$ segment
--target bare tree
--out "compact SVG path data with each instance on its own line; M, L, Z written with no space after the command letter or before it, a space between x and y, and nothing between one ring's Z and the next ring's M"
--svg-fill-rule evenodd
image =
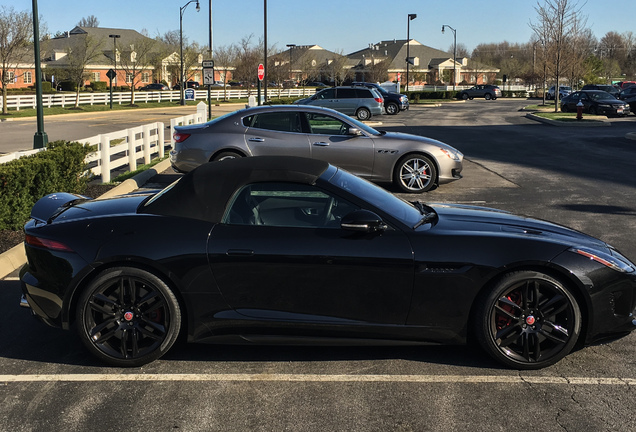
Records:
M347 79L351 77L352 73L351 69L346 68L347 64L347 58L341 50L335 52L334 58L328 59L325 68L331 79L335 84L337 86Z
M388 69L390 65L389 61L385 59L380 61L374 61L377 59L373 59L373 61L369 65L367 69L366 76L367 81L372 82L385 82L388 78Z
M538 17L536 23L530 22L530 26L539 39L543 40L548 58L549 59L546 64L554 76L556 89L555 94L555 113L559 107L559 94L558 87L566 66L571 47L571 41L577 34L576 32L584 28L586 19L581 15L581 9L576 2L569 0L546 0L543 6L538 3L535 7Z
M3 5L0 9L0 84L2 87L2 114L8 114L7 101L7 85L11 83L15 77L15 71L20 64L24 63L30 51L30 44L32 37L32 22L31 15L26 12L16 12L12 7L8 8ZM31 57L31 62L33 61L33 57Z
M227 94L226 85L228 81L228 76L229 72L232 68L231 64L232 65L235 61L237 53L237 47L234 45L229 45L215 48L214 54L215 68L220 71L220 77L223 84L224 94L224 100L228 99L227 98Z
M68 46L67 50L67 65L60 72L62 79L73 82L76 87L75 109L79 107L79 99L80 91L83 86L85 81L89 78L89 74L87 70L87 65L91 63L95 59L102 54L102 41L89 35L82 35L73 39L73 44Z
M121 52L120 59L120 65L126 76L126 82L130 84L131 100L131 105L135 104L135 93L136 87L142 80L143 74L150 74L152 70L152 64L157 62L153 59L157 53L153 51L156 41L145 37L140 37L128 46L120 47Z
M97 18L93 15L90 15L90 16L83 18L78 22L77 26L82 27L99 27L99 22Z

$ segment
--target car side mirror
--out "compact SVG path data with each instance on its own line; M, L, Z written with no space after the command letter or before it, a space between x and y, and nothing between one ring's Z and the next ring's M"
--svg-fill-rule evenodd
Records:
M385 231L388 227L378 215L368 210L355 210L342 218L341 223L341 228L346 230L369 233L381 231Z
M349 129L348 127L348 133L349 135L360 136L362 135L362 133L359 128L354 127L350 127Z

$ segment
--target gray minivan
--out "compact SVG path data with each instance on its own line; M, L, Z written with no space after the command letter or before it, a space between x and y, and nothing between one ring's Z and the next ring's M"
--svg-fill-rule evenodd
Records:
M377 90L371 88L357 87L334 87L325 89L319 91L311 97L295 101L294 104L312 105L325 107L333 109L348 115L354 115L360 120L368 120L374 115L379 115L384 113L383 99Z

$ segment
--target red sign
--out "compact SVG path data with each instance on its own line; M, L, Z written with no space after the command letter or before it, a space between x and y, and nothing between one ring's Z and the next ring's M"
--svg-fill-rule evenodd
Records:
M261 81L263 81L264 77L264 66L263 64L259 64L258 69L258 79Z

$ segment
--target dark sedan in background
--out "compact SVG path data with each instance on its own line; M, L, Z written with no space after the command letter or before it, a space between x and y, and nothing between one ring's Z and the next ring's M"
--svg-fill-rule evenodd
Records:
M636 85L625 88L619 94L619 99L623 101L629 105L632 113L636 114Z
M466 100L476 98L484 98L487 100L494 100L498 98L498 97L502 97L502 93L499 87L494 85L477 85L467 89L463 90L458 93L457 97Z
M288 157L256 157L204 164L160 192L94 200L66 193L48 195L37 202L25 227L27 264L21 271L23 297L20 303L53 327L75 328L90 353L114 366L140 366L166 354L181 333L191 342L342 345L462 344L472 339L501 364L518 369L536 369L556 363L577 346L635 329L636 275L634 264L605 242L567 228L497 210L462 205L409 203L341 169L315 159Z
M179 172L187 172L206 162L249 156L280 155L308 157L324 160L367 179L378 182L393 182L402 192L417 193L428 191L436 185L448 183L461 178L463 154L451 146L436 140L416 135L378 131L365 124L334 110L304 105L254 107L234 112L202 124L176 127L174 133L175 146L170 152L170 158L173 168Z
M561 112L576 112L579 101L583 103L583 112L593 115L618 116L625 116L630 114L630 108L628 104L616 98L609 93L599 90L583 90L572 93L561 100Z

